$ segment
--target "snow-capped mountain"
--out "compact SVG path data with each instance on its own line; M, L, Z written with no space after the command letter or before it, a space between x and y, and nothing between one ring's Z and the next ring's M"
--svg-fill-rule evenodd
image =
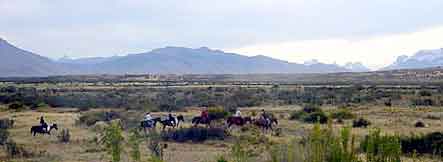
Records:
M384 69L384 70L395 69L406 69L425 68L430 67L443 66L443 48L439 49L429 50L421 50L416 53L412 56L407 56L405 55L399 56L395 62Z

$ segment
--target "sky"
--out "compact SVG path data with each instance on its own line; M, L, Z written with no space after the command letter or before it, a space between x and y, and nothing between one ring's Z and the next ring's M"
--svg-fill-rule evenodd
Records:
M123 55L131 53L140 53L167 46L181 46L195 48L205 46L211 48L248 55L264 55L293 62L301 63L307 60L316 59L322 62L344 64L348 62L360 62L373 69L381 68L393 62L399 55L412 55L419 50L443 48L443 1L439 0L278 0L226 0L220 1L198 0L58 0L0 0L0 37L21 48L52 58L67 56L75 58L84 57Z

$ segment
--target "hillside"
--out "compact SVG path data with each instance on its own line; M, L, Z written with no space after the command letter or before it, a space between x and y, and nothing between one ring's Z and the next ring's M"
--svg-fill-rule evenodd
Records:
M68 70L58 63L54 62L49 59L33 53L19 48L15 46L0 38L0 76L4 77L13 76L42 76L63 74L64 72L68 72Z

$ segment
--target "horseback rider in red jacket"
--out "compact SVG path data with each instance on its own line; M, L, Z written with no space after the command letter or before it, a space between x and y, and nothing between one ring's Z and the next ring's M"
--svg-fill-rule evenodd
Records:
M209 119L209 114L207 109L204 109L201 113L202 120L206 120Z

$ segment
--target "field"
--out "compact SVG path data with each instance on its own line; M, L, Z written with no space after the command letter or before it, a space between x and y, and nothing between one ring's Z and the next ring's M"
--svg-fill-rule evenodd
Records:
M14 126L7 129L10 141L14 141L18 146L30 154L25 156L11 156L4 145L1 150L0 159L8 161L51 161L76 162L111 161L111 156L101 140L106 129L114 120L122 123L124 140L122 145L121 161L133 161L131 154L132 147L130 143L131 130L138 127L138 123L145 112L153 112L154 117L165 117L169 112L185 116L185 122L178 128L168 128L164 132L168 133L192 127L191 118L199 115L202 109L220 109L228 114L211 125L225 130L226 136L222 139L208 139L200 141L186 141L160 140L160 144L167 144L162 155L164 162L211 162L223 157L233 162L236 156L233 150L238 142L242 141L242 148L248 151L249 161L266 162L273 160L272 147L310 138L316 124L307 120L305 116L296 118L294 114L302 112L308 107L312 105L328 118L329 124L320 124L321 128L332 127L333 134L340 135L342 128L352 126L354 120L362 118L372 123L366 128L362 127L351 128L351 133L355 138L355 148L359 157L365 161L367 154L358 148L360 144L370 132L376 128L381 130L382 134L405 137L416 135L424 135L436 132L443 132L443 103L442 88L438 86L408 85L363 85L359 84L335 85L304 85L300 84L288 85L227 84L226 82L204 83L194 85L159 83L155 85L142 82L46 82L9 82L0 83L0 119L10 119L14 121ZM243 116L257 117L262 108L279 120L273 131L263 131L251 124L237 126L227 129L225 124L226 118L235 109L241 109ZM38 135L33 137L30 132L30 127L38 124L40 116L44 116L48 123L57 123L59 128L50 135ZM442 157L437 154L420 154L416 155L405 153L400 155L402 161L441 161ZM153 155L149 145L150 138L143 137L140 142L141 161L149 161ZM111 120L99 119L91 124L85 124L93 114L107 114L104 112L116 114ZM69 142L60 142L61 131L68 129L70 133ZM343 118L333 116L343 111L353 116ZM425 123L425 127L416 127L417 122ZM155 132L163 132L159 125ZM296 149L303 150L308 148L301 147ZM198 126L205 130L205 126Z

